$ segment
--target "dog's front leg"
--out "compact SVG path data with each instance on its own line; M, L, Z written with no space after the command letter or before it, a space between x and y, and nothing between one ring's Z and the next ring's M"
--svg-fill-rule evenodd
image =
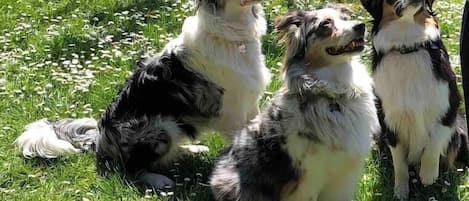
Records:
M439 162L441 153L444 153L444 150L446 150L446 146L451 139L452 134L454 130L441 124L437 124L430 134L430 139L428 144L427 144L421 157L421 165L419 174L422 184L426 186L433 184L437 180L439 173Z
M400 200L407 200L407 199L409 195L409 180L408 167L407 156L406 151L402 145L398 143L395 147L390 146L390 148L392 156L394 168L394 197L395 197Z
M439 173L439 161L440 155L439 151L435 151L435 147L427 147L424 151L421 158L421 163L419 175L421 180L421 183L425 186L431 185L432 184L437 180Z

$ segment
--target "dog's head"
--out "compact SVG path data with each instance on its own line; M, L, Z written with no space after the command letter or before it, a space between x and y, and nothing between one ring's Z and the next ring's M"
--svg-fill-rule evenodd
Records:
M417 14L423 12L428 14L432 16L434 15L433 10L433 6L434 0L361 0L363 7L370 13L374 20L379 22L382 20L393 20L398 19L403 17L412 18Z
M352 11L347 7L340 5L327 5L325 8L314 11L296 11L287 13L286 15L277 19L275 23L275 27L285 42L287 50L286 61L287 68L290 63L296 60L304 60L308 68L314 68L327 66L351 61L351 57L361 52L364 48L364 44L365 24L361 22L351 20Z
M215 15L230 15L233 13L239 13L247 10L251 10L255 15L257 11L254 6L255 5L261 2L263 0L196 0L197 7Z

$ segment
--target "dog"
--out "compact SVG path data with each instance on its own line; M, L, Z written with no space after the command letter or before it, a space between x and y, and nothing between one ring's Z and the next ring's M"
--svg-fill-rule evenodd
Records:
M459 121L458 110L461 100L456 81L456 77L450 65L447 52L441 38L437 20L432 8L433 0L360 0L363 5L373 18L372 39L372 66L377 102L378 114L382 130L379 136L390 147L394 168L394 194L396 198L403 200L408 198L409 192L409 180L408 165L420 165L419 175L422 185L431 185L437 180L439 173L439 164L452 168L458 160L467 166L469 162L468 140L463 121Z
M321 9L313 11L292 11L275 21L275 26L278 32L284 39L286 46L286 53L283 72L285 83L262 112L237 135L231 146L222 151L210 178L210 183L214 199L220 201L301 201L305 200L326 201L339 201L352 200L371 145L371 135L379 129L379 123L376 111L371 77L365 68L356 57L364 48L365 23L350 20L351 10L341 5L329 5Z
M102 116L99 122L93 119L68 119L56 121L39 120L27 126L24 133L16 139L16 144L27 158L35 157L52 158L68 153L76 153L87 149L96 154L98 169L105 173L114 166L118 166L118 171L129 177L137 179L158 188L174 184L172 180L156 172L174 158L174 153L179 153L178 142L185 138L194 139L203 131L210 130L220 131L230 140L234 132L240 128L259 113L258 101L269 82L270 74L264 63L264 59L261 50L261 38L266 32L266 22L260 0L198 0L196 15L186 18L180 36L169 42L158 55L138 63L138 67L119 92ZM193 152L206 151L206 147L195 146L184 146Z

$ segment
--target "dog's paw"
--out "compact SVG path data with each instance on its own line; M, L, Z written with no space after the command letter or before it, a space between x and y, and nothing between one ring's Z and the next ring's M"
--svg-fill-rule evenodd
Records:
M394 187L394 197L399 200L402 201L408 200L409 192L409 188L408 181L404 182L399 183L401 184L396 184Z
M209 148L207 146L201 145L181 145L180 147L187 152L190 153L194 154L205 153L209 151Z
M153 187L157 189L170 188L174 187L175 184L174 181L163 175L154 173L146 173L139 177L140 181Z
M424 186L428 186L434 184L436 181L438 177L439 173L438 167L426 167L422 166L420 169L420 173L419 174L421 181L421 182Z

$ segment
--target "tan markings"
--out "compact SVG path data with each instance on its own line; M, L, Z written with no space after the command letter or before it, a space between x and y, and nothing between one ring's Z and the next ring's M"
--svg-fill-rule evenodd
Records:
M362 157L358 157L354 158L349 158L343 161L346 161L342 167L337 171L332 172L328 172L329 177L332 178L346 178L351 176L352 175L356 174L356 170L360 167L362 166ZM336 179L338 180L334 180L330 183L334 186L334 185L338 185L342 182L344 182L340 179Z
M457 155L457 151L453 149L451 149L447 154L446 161L448 169L454 169L455 167L455 163Z
M438 23L436 17L432 16L427 12L423 10L419 11L414 17L414 19L415 23L419 24L425 27L437 27L438 29Z
M313 47L308 50L307 49L307 54L305 59L306 63L305 66L305 70L308 74L309 73L322 67L328 66L331 63L323 56L324 52L323 47Z
M283 187L280 195L282 196L280 197L284 197L289 195L293 193L298 188L299 182L299 181L295 179L295 180L290 181L286 184ZM300 178L302 177L297 177Z
M380 23L381 29L383 28L391 22L397 19L399 19L399 17L395 12L394 6L389 4L386 0L382 0L383 2L383 15Z

